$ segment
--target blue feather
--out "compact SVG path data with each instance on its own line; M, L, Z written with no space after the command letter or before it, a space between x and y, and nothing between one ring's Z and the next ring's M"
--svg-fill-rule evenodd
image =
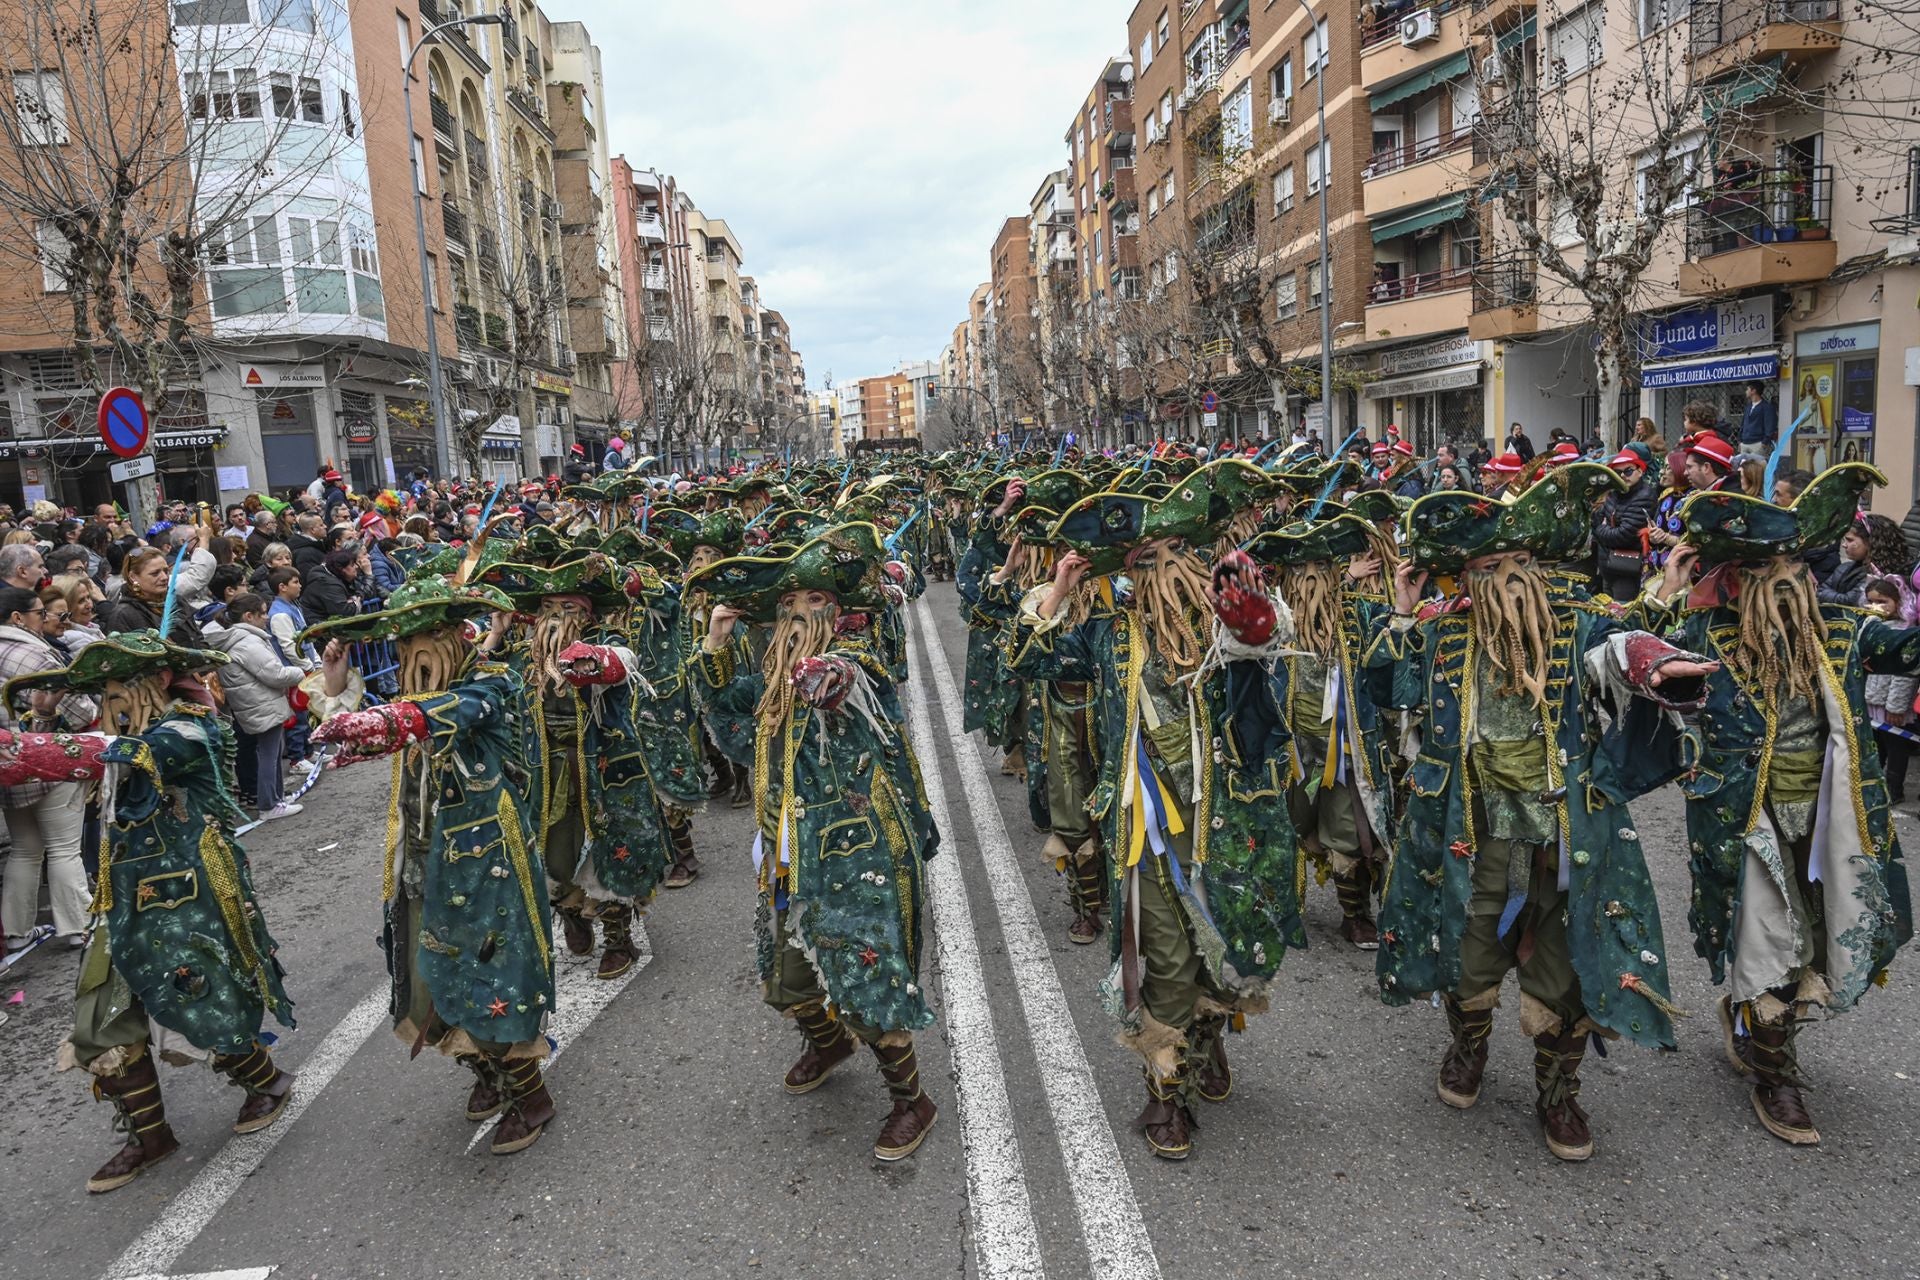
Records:
M1336 467L1334 473L1330 478L1307 515L1308 520L1317 519L1321 511L1331 496L1338 483L1340 473ZM1355 429L1332 455L1330 460L1337 464L1353 441L1363 435L1363 429Z
M1770 455L1763 479L1762 494L1770 499L1777 474L1797 431L1818 408L1816 404L1809 406L1782 432Z

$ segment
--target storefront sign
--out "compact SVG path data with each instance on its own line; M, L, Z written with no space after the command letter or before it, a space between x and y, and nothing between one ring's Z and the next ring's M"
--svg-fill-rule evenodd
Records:
M1880 325L1876 322L1831 329L1799 332L1795 339L1795 354L1800 357L1840 357L1877 354L1880 343Z
M532 374L531 381L535 389L553 394L570 396L572 391L570 382L537 371Z
M18 457L33 458L45 456L49 447L59 447L62 458L107 453L107 446L98 439L61 437L0 441L0 460ZM154 432L149 440L153 450L209 448L215 446L225 439L227 432L222 426L198 431Z
M1478 342L1468 337L1459 337L1402 349L1382 352L1377 372L1387 376L1412 373L1478 361L1480 354Z
M1641 358L1650 361L1753 348L1768 344L1773 340L1774 302L1772 294L1710 306L1691 309L1652 319L1641 339Z
M1656 368L1643 368L1641 383L1643 390L1769 380L1777 378L1780 367L1779 353L1772 351L1756 351L1714 360L1689 362Z
M263 389L289 387L323 387L327 384L324 365L294 366L263 364L241 365L241 381L244 388Z
M1462 367L1437 370L1433 372L1398 378L1380 380L1367 386L1364 394L1370 399L1410 396L1475 386L1481 381L1482 369L1478 363Z

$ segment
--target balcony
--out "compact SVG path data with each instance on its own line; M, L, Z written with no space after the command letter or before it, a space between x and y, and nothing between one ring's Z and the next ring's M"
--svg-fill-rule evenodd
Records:
M478 235L478 257L483 267L497 270L500 265L500 257L498 240L493 230L482 227Z
M1482 35L1502 31L1536 15L1537 0L1472 0L1468 22L1469 34Z
M453 27L439 33L435 39L455 48L482 76L490 73L490 64L469 40L465 28ZM441 24L458 15L447 12L437 0L420 0L419 9L423 23L430 26Z
M441 203L444 239L450 247L463 250L470 245L468 220L451 197L443 197Z
M1429 139L1421 139L1376 153L1363 171L1363 208L1370 218L1389 211L1433 200L1463 187L1467 183L1476 126L1469 124Z
M641 285L644 290L654 292L665 292L669 289L667 269L663 266L648 266L641 272Z
M535 94L522 87L510 87L505 94L509 103L550 145L556 144L556 134L546 118L545 109Z
M1832 238L1832 169L1830 165L1750 170L1707 189L1687 212L1687 256L1679 271L1679 291L1692 296L1712 296L1757 288L1788 286L1822 281L1832 274L1837 262L1837 246Z
M663 219L660 215L641 212L635 216L636 233L642 241L664 243L666 242Z
M1707 81L1752 63L1782 57L1790 64L1839 48L1841 20L1839 0L1701 0L1690 9L1690 48L1694 76Z
M661 342L668 342L672 340L672 327L670 321L664 316L649 316L647 322L648 335L651 340Z
M487 151L484 141L470 130L464 133L464 148L470 173L484 179L488 173Z
M1432 5L1406 7L1370 18L1361 28L1361 81L1370 88L1404 78L1435 62L1456 57L1469 51L1465 30L1466 0L1440 0ZM1406 35L1422 27L1429 33L1407 42Z
M1475 340L1501 339L1532 334L1538 332L1537 283L1536 264L1530 259L1516 257L1492 261L1482 261L1474 270L1472 308L1468 324L1468 335Z
M719 256L710 256L705 259L706 277L710 284L728 282L731 274L731 267L728 259L724 254Z
M533 183L528 178L519 178L517 182L517 195L519 210L523 221L535 217L537 208Z
M1376 282L1370 286L1365 315L1365 332L1367 339L1412 337L1461 329L1469 320L1469 298L1465 296L1472 284L1473 267L1452 267Z
M435 134L450 146L455 143L459 136L459 129L450 106L436 94L430 94L430 114Z
M634 185L639 191L659 193L662 189L662 183L658 174L651 170L633 170L632 175Z

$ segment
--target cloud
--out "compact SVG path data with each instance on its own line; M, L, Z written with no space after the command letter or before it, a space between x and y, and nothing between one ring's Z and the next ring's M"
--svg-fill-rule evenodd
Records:
M837 382L891 371L900 360L936 359L988 269L991 241L1005 217L1023 214L1042 178L1065 163L1064 132L1106 61L1126 48L1125 8L1092 0L897 0L889 5L868 0L711 0L698 6L623 6L581 16L602 52L610 147L636 165L672 174L705 214L725 218L740 239L766 304L786 316L814 387L830 370Z

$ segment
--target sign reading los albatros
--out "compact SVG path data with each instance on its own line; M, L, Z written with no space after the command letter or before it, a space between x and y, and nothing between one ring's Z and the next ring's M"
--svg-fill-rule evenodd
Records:
M322 388L327 384L324 366L260 364L240 365L241 385L250 389L268 389L294 387Z

